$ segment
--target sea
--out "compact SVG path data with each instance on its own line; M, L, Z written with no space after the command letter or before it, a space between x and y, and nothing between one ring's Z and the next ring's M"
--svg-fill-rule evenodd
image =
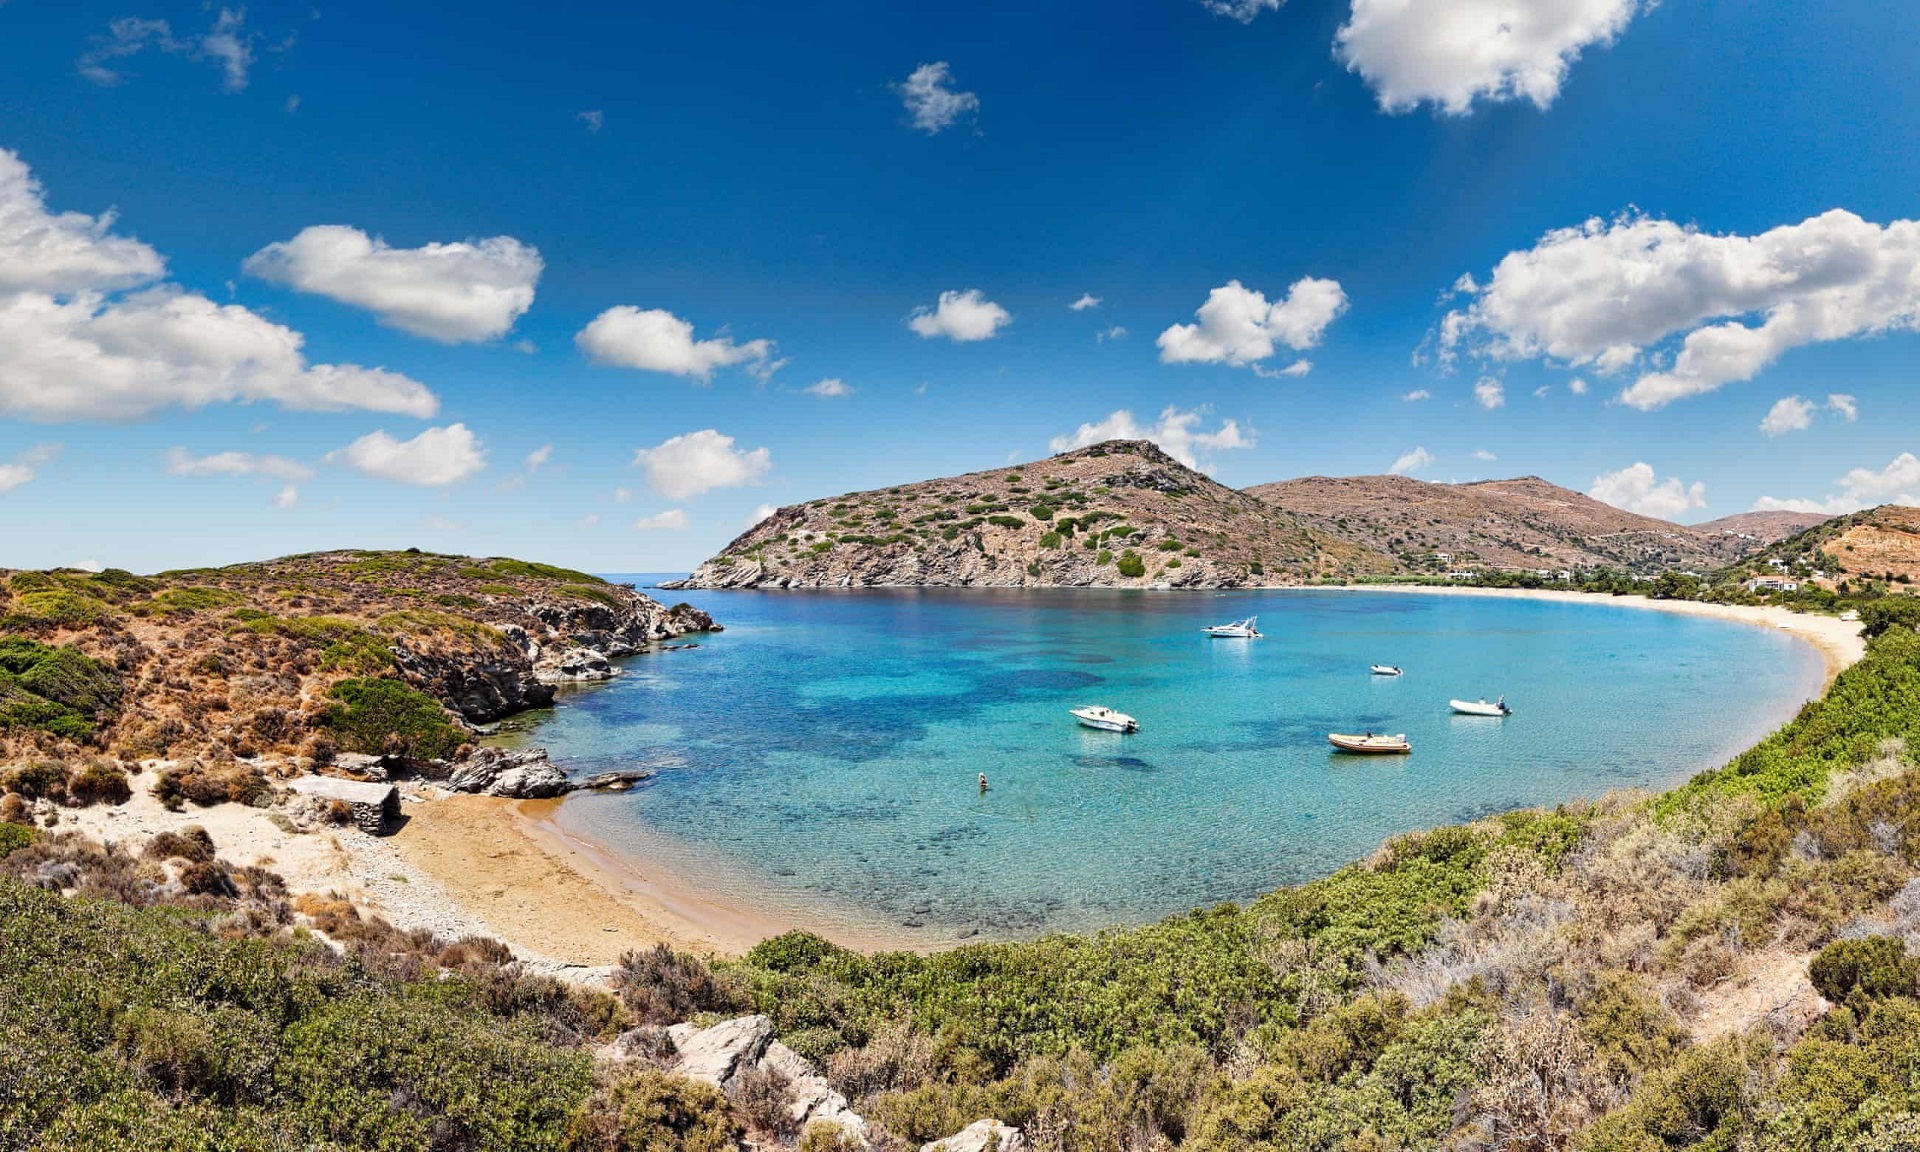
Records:
M552 708L527 717L517 740L544 745L571 772L650 767L655 777L627 794L571 797L556 814L562 827L642 869L664 867L722 899L825 932L915 947L1134 924L1324 876L1399 833L1629 788L1662 789L1720 764L1782 723L1822 688L1824 661L1809 644L1762 626L1619 606L1600 596L1578 602L1330 590L1207 591L868 589L659 592L709 611L726 630L629 659L615 681L566 691ZM1325 739L1333 731L1406 734L1413 754L1381 759L1335 754ZM1079 727L1069 709L1102 703L1137 717L1140 731L1124 735ZM1503 719L1452 715L1447 701L1505 696L1514 713ZM1260 640L1209 639L1203 626L1257 615ZM1401 666L1398 678L1370 674L1373 663ZM613 576L648 587L654 576Z

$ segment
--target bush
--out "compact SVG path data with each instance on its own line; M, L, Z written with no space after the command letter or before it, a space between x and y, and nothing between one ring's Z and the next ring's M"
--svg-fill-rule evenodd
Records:
M168 830L156 834L143 850L142 855L148 859L163 861L176 858L194 862L209 863L216 857L216 847L209 833L199 825L189 825L177 832Z
M110 667L69 647L53 647L16 637L0 638L0 731L37 729L72 739L85 739L116 712L123 692L118 676Z
M1835 941L1821 950L1809 964L1809 978L1819 993L1834 1003L1856 1003L1855 997L1871 1000L1894 996L1913 996L1920 971L1920 958L1909 957L1901 940L1887 936Z
M39 839L40 833L30 825L12 822L0 823L0 859L4 859L15 851L33 844Z
M677 953L663 942L646 951L625 952L612 976L613 988L640 1024L677 1024L701 1012L730 1010L739 1004L738 996L698 957Z
M323 715L323 722L335 733L339 746L348 751L378 755L395 754L417 759L443 759L453 756L467 739L466 733L452 723L445 709L436 701L398 681L389 679L345 679L334 685L329 694L337 702Z
M66 799L68 774L66 766L56 761L40 760L12 766L0 773L0 788L30 800L45 799L58 801Z
M73 802L84 806L98 803L123 804L131 798L132 790L125 771L112 761L95 758L73 769L67 781L67 791Z
M239 764L211 765L195 760L163 769L155 782L153 793L167 808L178 810L186 800L203 807L229 802L253 805L270 795L271 790L264 777L258 770Z
M1869 601L1860 608L1862 634L1870 638L1877 637L1895 628L1913 629L1920 628L1920 598L1904 596L1888 596Z
M1123 552L1117 562L1117 570L1120 575L1131 578L1143 577L1146 571L1144 560L1135 551L1128 549Z

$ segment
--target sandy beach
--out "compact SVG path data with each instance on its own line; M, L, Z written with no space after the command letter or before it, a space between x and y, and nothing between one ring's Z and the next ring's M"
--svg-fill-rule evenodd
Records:
M207 828L226 859L275 869L295 892L338 893L405 929L425 928L444 936L485 935L502 940L536 969L571 979L601 980L624 951L663 942L683 950L712 955L739 955L762 940L797 927L821 929L719 897L664 860L642 861L616 856L569 832L556 817L562 801L520 801L449 793L435 785L403 784L404 825L388 838L371 838L349 829L300 835L276 823L268 811L232 804L170 812L153 799L149 771L134 781L134 798L125 805L78 810L64 822L97 838L139 844L158 831L195 823ZM1630 596L1604 598L1576 592L1356 584L1345 592L1528 598L1579 604L1604 604L1729 620L1783 631L1815 646L1825 660L1827 684L1867 649L1854 623L1767 607L1713 605ZM928 946L925 941L824 930L839 943L866 951Z

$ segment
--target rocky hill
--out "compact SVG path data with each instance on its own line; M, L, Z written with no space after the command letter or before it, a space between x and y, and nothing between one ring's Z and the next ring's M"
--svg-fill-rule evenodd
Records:
M556 684L608 677L608 661L669 637L716 627L707 615L682 605L670 609L639 593L580 572L508 559L477 559L416 553L341 551L220 568L161 573L0 570L0 763L64 744L95 748L126 759L197 756L325 759L332 748L377 753L388 749L353 746L366 733L419 745L411 751L445 755L464 731L439 705L466 722L485 722L552 701Z
M1885 592L1920 591L1920 508L1897 505L1884 505L1843 516L1826 519L1814 526L1771 545L1750 559L1756 572L1777 560L1796 573L1823 572L1816 582L1827 586L1871 584L1884 586Z
M1304 524L1252 496L1221 485L1145 441L1112 441L1031 463L788 506L745 532L678 587L1043 586L1149 586L1232 587L1390 573L1395 561L1364 545Z
M1247 490L1314 530L1389 557L1406 570L1421 571L1487 567L1571 569L1609 567L1645 574L1676 570L1712 571L1754 548L1755 542L1722 533L1711 533L1630 513L1535 477L1461 484L1436 484L1396 475L1342 478L1312 477L1261 485Z
M1805 513L1786 511L1754 511L1729 516L1690 526L1700 533L1731 535L1762 544L1771 544L1828 521L1831 517L1823 513Z

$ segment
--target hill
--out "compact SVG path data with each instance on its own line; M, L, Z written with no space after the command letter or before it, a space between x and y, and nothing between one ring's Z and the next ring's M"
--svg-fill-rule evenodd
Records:
M1790 571L1807 577L1817 571L1825 575L1813 578L1816 583L1859 591L1911 592L1920 587L1920 509L1901 505L1885 505L1826 520L1769 546L1749 559L1753 570L1783 564Z
M375 753L390 749L355 746L362 713L375 708L412 717L402 728L418 746L403 751L443 756L464 741L465 726L551 703L556 684L611 675L606 661L667 637L714 627L710 617L682 605L669 609L635 591L579 572L504 558L478 559L407 552L339 551L234 566L138 576L124 571L0 571L0 759L77 744L127 759L213 755L219 758L329 754L331 749Z
M851 587L896 585L987 586L1150 586L1223 587L1288 583L1393 572L1395 562L1370 548L1310 526L1245 493L1221 485L1145 441L1111 441L1033 463L786 506L737 538L678 586L689 587Z
M1247 490L1309 527L1359 548L1385 554L1410 571L1464 568L1574 569L1608 567L1643 574L1677 570L1713 571L1752 548L1752 543L1630 513L1535 477L1461 484L1435 484L1398 476L1312 477L1260 485Z
M1822 513L1805 513L1786 511L1754 511L1725 517L1691 526L1694 531L1707 534L1721 534L1744 538L1763 544L1770 544L1787 538L1807 529L1826 522L1832 517Z

